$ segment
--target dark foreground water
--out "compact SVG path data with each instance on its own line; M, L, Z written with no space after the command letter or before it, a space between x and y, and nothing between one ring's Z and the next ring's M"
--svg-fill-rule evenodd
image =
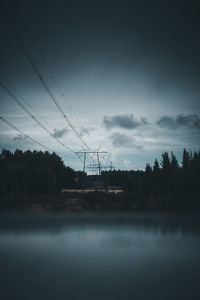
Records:
M200 215L167 215L146 213L148 214L107 214L103 215L95 214L56 214L48 215L44 214L30 215L0 215L0 299L5 300L10 299L14 300L18 299L35 300L45 299L64 300L110 300L177 299L184 299L191 300L200 299Z

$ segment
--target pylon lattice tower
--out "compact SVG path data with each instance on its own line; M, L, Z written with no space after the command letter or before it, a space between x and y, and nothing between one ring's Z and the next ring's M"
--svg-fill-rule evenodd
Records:
M89 150L86 151L87 150L83 151L76 152L77 155L81 155L82 156L83 154L83 172L85 172L86 168L95 170L94 169L98 170L98 175L102 174L101 173L101 169L102 169L100 160L100 156L103 155L105 155L109 152L105 151L101 151ZM97 163L98 164L95 164L87 166L86 164L87 156L90 154L94 154L96 155Z

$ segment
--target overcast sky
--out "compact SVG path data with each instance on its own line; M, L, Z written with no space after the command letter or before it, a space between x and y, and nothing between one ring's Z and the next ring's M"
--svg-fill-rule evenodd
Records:
M61 155L66 164L77 169L82 169L81 163L72 152L61 145L58 140L74 151L82 151L86 144L91 149L105 150L109 152L106 164L111 160L116 168L129 169L143 169L147 162L152 163L156 157L160 160L162 151L174 151L180 160L183 148L190 150L200 150L200 10L197 1L150 1L101 1L6 1L1 10L0 81L18 100L53 136L48 135L8 93L4 88L0 86L0 116L29 136ZM0 119L0 148L15 149L43 149ZM16 36L9 27L14 27L57 101L80 137L76 136L49 95L16 41Z

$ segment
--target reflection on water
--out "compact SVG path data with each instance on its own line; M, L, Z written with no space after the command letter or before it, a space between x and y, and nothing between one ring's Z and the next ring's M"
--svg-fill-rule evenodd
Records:
M0 265L1 299L43 299L110 300L114 299L118 300L169 299L200 299L199 279L200 275L200 234L199 215L165 215L148 213L149 214L91 214L13 215L0 215Z

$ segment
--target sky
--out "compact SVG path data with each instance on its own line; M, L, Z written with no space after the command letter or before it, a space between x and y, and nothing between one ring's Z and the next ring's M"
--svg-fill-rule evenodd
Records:
M107 155L101 156L101 164L109 166L111 160L117 169L144 169L147 162L153 164L155 158L161 159L161 154L166 151L175 153L180 162L183 148L194 151L200 150L200 11L198 1L159 1L154 0L126 1L27 1L7 1L1 6L0 31L1 36L0 53L0 117L0 149L45 150L44 146L60 155L66 164L76 169L82 169L82 163L74 152L89 150L108 151ZM95 163L88 156L87 165Z

